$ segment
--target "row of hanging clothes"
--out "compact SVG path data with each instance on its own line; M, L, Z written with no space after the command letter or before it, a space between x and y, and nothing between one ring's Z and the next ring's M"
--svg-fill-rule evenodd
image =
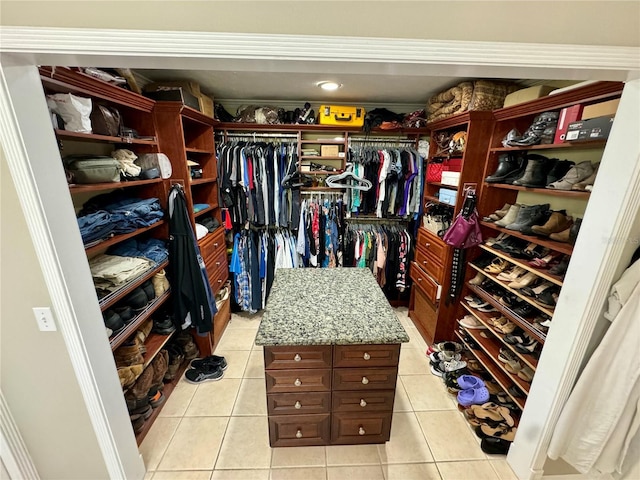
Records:
M375 187L368 190L347 190L345 201L348 211L359 214L374 215L379 218L396 216L406 218L413 217L417 218L421 213L424 182L424 159L419 152L408 145L400 147L399 142L412 144L412 141L398 141L398 145L363 145L353 139L349 152L349 156L354 174L358 177L369 181Z

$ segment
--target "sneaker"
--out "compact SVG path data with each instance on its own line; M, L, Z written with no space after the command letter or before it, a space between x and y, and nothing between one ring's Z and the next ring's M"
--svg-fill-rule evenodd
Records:
M429 355L429 360L435 364L440 364L441 362L455 360L460 360L462 356L458 353L456 353L449 351L445 351L443 352L435 352Z
M444 372L452 372L458 370L463 369L467 367L467 363L465 361L452 359L454 360L442 362L439 368Z
M197 384L203 383L209 381L216 381L220 380L223 376L223 370L218 366L212 366L208 364L204 364L201 368L191 368L185 372L185 381L190 383Z
M158 407L164 403L166 399L166 398L161 390L153 388L149 393L149 405L154 409Z
M172 317L170 315L166 315L158 319L154 319L152 331L158 334L163 335L169 335L176 330Z
M471 315L466 315L466 316L459 320L457 321L464 327L470 329L486 329L487 327L481 322Z
M219 366L224 372L228 367L226 359L222 356L212 355L201 359L196 359L191 362L191 367L197 369L201 367L206 364L216 367Z
M479 307L475 308L479 311L485 313L495 312L498 310L487 304L487 306Z

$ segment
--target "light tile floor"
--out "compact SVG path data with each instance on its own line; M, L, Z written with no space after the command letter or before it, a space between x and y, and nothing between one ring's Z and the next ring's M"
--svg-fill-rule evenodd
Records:
M428 360L425 354L426 345L408 317L406 308L398 308L395 312L412 340L402 346L391 436L390 441L383 445L309 447L273 449L269 448L262 349L254 345L253 341L260 320L259 316L233 315L215 354L226 356L229 366L222 380L198 385L180 381L140 447L147 470L146 480L377 480L517 480L503 456L486 455L480 450L479 441L456 406L455 398L447 393L439 379L430 374Z

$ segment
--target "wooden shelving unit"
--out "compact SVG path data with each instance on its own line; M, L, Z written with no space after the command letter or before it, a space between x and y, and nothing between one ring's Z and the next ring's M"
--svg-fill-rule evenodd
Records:
M104 311L115 304L152 277L161 270L168 267L168 261L166 261L161 264L143 273L130 281L117 290L102 298L99 302L101 310Z
M448 189L453 190L458 190L459 188L460 187L456 186L445 184L438 182L429 182L429 184L435 187Z
M541 144L524 147L495 147L490 149L491 152L527 151L532 150L549 150L573 148L576 149L598 149L603 148L607 141L597 140L593 141L575 142L567 142L559 144Z
M506 260L511 263L537 275L538 276L555 284L559 286L563 286L563 280L560 276L553 275L541 269L537 269L527 264L527 263L514 258L507 254L498 250L492 248L483 244L478 247L490 253Z
M547 239L545 237L541 237L525 235L517 231L505 229L490 222L480 221L481 225L507 234L550 249L564 254L571 255L573 251L573 246L570 244L559 242Z
M68 186L72 194L98 192L108 190L124 188L143 187L162 183L164 181L160 178L156 178L158 179L144 180L125 181L119 182L99 183L91 184L72 184Z
M484 183L490 189L500 189L521 191L552 196L564 197L568 198L587 199L589 198L591 192L586 191L559 190L543 188L533 188L515 185L494 183Z
M88 133L76 132L58 129L55 129L56 136L61 139L65 139L88 142L100 142L120 144L146 145L150 145L154 146L158 144L156 140L127 137L117 137Z

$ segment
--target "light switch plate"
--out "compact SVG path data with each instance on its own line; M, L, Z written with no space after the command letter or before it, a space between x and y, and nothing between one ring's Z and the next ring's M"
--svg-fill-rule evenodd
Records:
M34 307L33 310L38 326L41 331L55 331L57 330L51 310L49 307Z

